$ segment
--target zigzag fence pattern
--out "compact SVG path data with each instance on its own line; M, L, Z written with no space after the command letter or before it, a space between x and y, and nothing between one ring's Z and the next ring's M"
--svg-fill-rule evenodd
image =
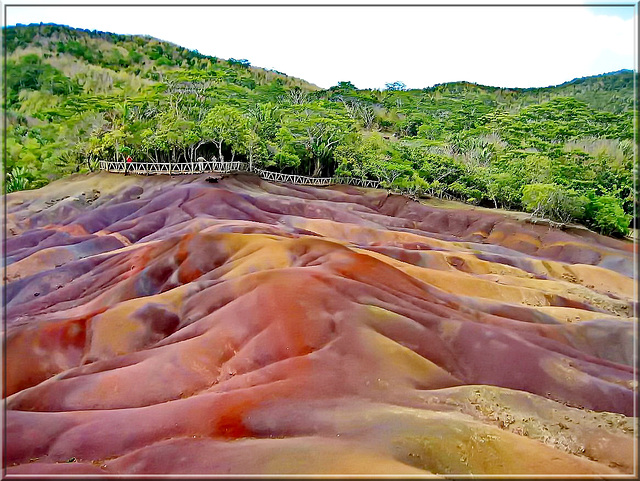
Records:
M348 177L326 177L322 178L278 173L250 167L247 163L238 161L228 162L208 161L200 156L195 162L170 163L131 162L127 164L122 161L100 161L100 169L116 173L130 173L147 175L164 174L196 174L208 172L220 172L224 173L237 172L252 172L258 174L262 179L274 182L299 184L300 185L325 186L336 184L345 184L368 188L379 188L381 184L377 181Z

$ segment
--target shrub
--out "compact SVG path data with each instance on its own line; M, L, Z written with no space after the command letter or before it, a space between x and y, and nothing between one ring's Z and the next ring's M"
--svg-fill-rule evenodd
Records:
M274 157L277 166L282 169L289 167L298 167L300 164L300 159L298 155L292 152L284 150L281 150L276 153Z
M520 206L522 194L522 178L507 172L502 172L498 173L491 173L487 184L489 197L493 199L496 204L506 208L515 208Z
M629 223L632 216L625 213L619 199L613 196L608 195L604 196L592 197L587 209L591 226L604 235L627 235L629 232Z
M535 216L546 217L552 220L565 223L575 220L579 220L583 218L585 213L585 208L589 201L585 196L580 196L574 191L555 184L538 184L525 185L522 191L522 203L525 209L530 212Z
M12 168L10 172L7 176L7 181L5 185L5 189L6 193L8 193L27 189L29 184L27 176L28 172L26 168L22 166L17 166Z

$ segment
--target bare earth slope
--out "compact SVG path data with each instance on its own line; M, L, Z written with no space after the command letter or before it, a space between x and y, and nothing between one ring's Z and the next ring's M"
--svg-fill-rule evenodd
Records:
M632 244L585 232L573 234L520 222L495 212L435 208L384 192L344 186L318 188L271 184L245 174L207 183L207 176L143 177L101 173L59 180L39 190L7 195L6 346L6 474L234 474L598 474L602 476L634 473L637 383L634 374L634 333L637 320Z

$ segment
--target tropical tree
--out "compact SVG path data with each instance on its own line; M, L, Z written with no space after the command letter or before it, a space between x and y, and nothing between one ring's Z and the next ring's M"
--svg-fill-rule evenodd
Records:
M239 109L228 105L220 104L210 110L202 123L201 131L203 139L214 144L218 151L218 158L220 162L224 161L223 149L223 145L227 145L232 151L232 160L237 152L245 152L247 147L249 133L249 129L247 120Z
M406 89L406 84L400 81L393 81L395 82L390 82L385 84L385 86L386 90L393 91L405 91Z

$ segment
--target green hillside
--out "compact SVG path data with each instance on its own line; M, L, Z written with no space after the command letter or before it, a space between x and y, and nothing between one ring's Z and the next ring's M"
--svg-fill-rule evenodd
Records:
M122 159L128 155L141 162L179 162L200 156L249 161L261 168L315 176L347 175L383 181L383 185L417 196L430 195L489 206L524 210L562 222L578 221L606 234L625 234L634 209L634 79L637 73L624 71L573 80L562 85L535 89L514 89L484 86L466 82L447 83L418 90L406 90L399 81L382 90L360 90L347 81L325 90L283 73L251 66L249 60L213 58L154 38L82 30L56 25L30 25L4 28L7 134L5 165L6 192L39 187L63 175L94 170L99 159Z

